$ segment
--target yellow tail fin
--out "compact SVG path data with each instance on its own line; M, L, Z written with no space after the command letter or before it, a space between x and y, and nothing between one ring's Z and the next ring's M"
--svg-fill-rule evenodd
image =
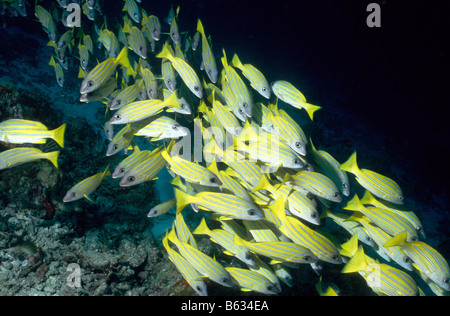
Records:
M355 254L358 248L358 237L357 233L356 233L352 235L352 236L348 241L342 244L341 243L341 247L340 254L345 256L348 257L353 257Z
M349 273L361 271L366 269L367 268L367 264L363 248L362 246L359 246L358 250L356 251L354 255L347 263L344 267L341 272L344 273Z
M340 168L345 171L355 174L359 173L359 169L357 165L357 157L356 150L349 158L347 161L341 164Z
M63 148L64 146L64 136L66 127L66 123L65 123L58 128L52 131L53 136L52 138L57 142L59 146Z
M233 66L242 70L243 66L243 65L238 56L236 55L238 54L234 54L233 58L232 59L231 63Z
M193 232L193 234L201 234L210 235L211 231L208 227L206 223L206 221L204 217L201 222L198 226Z
M405 245L407 244L407 232L405 231L403 231L388 241L384 244L384 247L389 247Z
M58 170L58 164L57 160L60 152L58 151L54 151L52 152L46 153L46 159L48 159Z
M353 198L349 201L348 200L347 204L343 209L354 211L361 211L364 207L356 193Z
M197 31L204 37L206 37L205 34L204 29L202 23L200 19L198 19L197 27Z
M309 116L311 120L313 120L313 116L315 111L322 109L320 108L322 107L318 106L312 104L306 103L303 105Z
M195 202L195 197L191 196L188 194L178 189L175 189L175 197L177 201L176 211L179 213L188 205Z

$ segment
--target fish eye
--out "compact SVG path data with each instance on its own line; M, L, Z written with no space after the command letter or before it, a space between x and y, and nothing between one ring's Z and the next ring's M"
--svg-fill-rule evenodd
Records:
M170 80L172 79L167 79L167 84L170 85L172 81Z
M368 242L372 242L372 238L368 236L365 238Z
M345 183L343 183L342 186L343 188L347 188L347 184Z
M299 142L296 142L295 145L295 147L299 148L303 145Z
M135 19L138 19L138 15L136 13L133 15Z
M315 218L313 219L317 218L317 213L312 213L311 216L311 218Z
M404 197L403 199L403 196L398 196L398 199L402 201L403 201Z
M245 108L249 107L248 106L248 105L245 101L243 104L244 109Z
M210 182L213 183L217 183L217 182L216 178L210 178Z
M72 197L76 197L76 192L72 192L71 195Z
M338 261L339 260L339 256L335 255L334 255L330 258L334 261Z
M120 174L121 173L125 172L125 168L120 168L119 172L120 170Z
M225 283L229 283L230 280L227 278L222 278L222 282Z
M121 104L121 100L120 99L116 101L116 104L119 105Z
M249 260L250 259L252 258L252 254L249 252L248 251L245 255L245 259Z
M121 119L121 115L117 114L115 114L114 117L116 120L120 120Z
M174 129L175 131L179 130L179 125L173 125L172 129L173 127L173 131Z
M404 262L406 263L410 263L412 260L407 256L406 255L403 259Z
M114 144L113 148L116 150L120 147L119 146L118 144Z
M411 239L411 241L416 242L414 241L418 241L418 239L416 237L412 236Z
M312 257L311 259L311 256L304 256L303 259L305 261L311 261Z
M274 289L272 285L268 285L270 286L267 286L267 290L270 291L274 291Z
M90 79L87 83L88 88L89 87L92 87L94 84L95 83L91 80Z
M202 290L203 289L199 286L196 287L197 291L201 292Z
M157 29L155 27L153 30L153 33L157 33Z
M130 176L127 178L128 182L134 182L135 181L135 177L134 176Z
M333 197L335 197L335 198L339 196L339 193L335 192L333 193Z
M180 104L181 109L185 109L185 105L184 104Z
M294 164L300 164L300 160L298 158L294 158L293 161Z
M265 92L267 91L267 88L266 87L262 87L262 91Z
M141 46L140 45L139 49L142 53L143 50L143 47Z
M422 230L422 227L418 227L420 226L416 227L416 229L418 232L422 232L423 228Z
M443 282L447 284L450 283L450 280L446 278L442 280L444 281Z
M252 209L249 209L247 212L248 215L252 216L256 215L256 211Z
M194 89L195 91L199 91L199 87L197 86L195 86Z
M241 109L238 110L239 114L243 114L245 112Z

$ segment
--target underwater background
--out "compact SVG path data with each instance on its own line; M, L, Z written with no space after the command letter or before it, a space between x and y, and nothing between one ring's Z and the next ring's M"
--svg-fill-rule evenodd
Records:
M315 114L313 123L297 109L290 114L300 122L308 136L342 163L356 150L359 165L395 179L401 186L408 206L418 215L427 234L426 242L437 250L448 260L450 256L449 227L449 200L450 159L448 91L449 78L448 55L449 22L445 15L449 6L440 1L312 1L142 1L140 6L163 20L172 6L180 5L179 29L194 32L199 17L212 38L214 54L220 59L222 47L259 68L269 81L286 80L299 87L311 103L323 107ZM182 276L170 262L160 242L175 216L168 214L155 218L147 218L148 211L157 204L173 197L170 177L164 169L157 180L129 188L120 188L114 179L106 179L91 197L93 202L84 199L67 205L62 202L65 193L79 180L98 172L108 164L117 165L124 156L105 157L105 151L109 142L103 134L104 106L100 102L79 103L78 60L72 57L62 88L56 83L54 69L48 65L53 48L47 46L48 37L35 17L33 7L28 3L27 17L3 15L0 24L0 122L10 118L24 118L40 121L53 129L67 121L65 146L61 151L58 170L45 161L0 171L0 295L192 295L196 294L182 280ZM325 265L322 278L341 288L341 295L374 295L358 275L341 275L338 267ZM319 277L308 267L291 270L294 281L294 287L283 286L282 295L318 295L315 288ZM119 21L123 17L123 1L104 1L102 5L103 16ZM366 6L372 2L381 5L381 28L368 28ZM82 268L82 287L67 286L67 265L77 262ZM256 295L208 283L209 295ZM220 248L202 235L198 239L204 251L220 258ZM197 226L201 217L193 214L184 217L191 230ZM93 24L83 15L81 25L92 32ZM53 1L39 1L47 9ZM424 293L433 295L424 285ZM0 151L8 148L0 144Z

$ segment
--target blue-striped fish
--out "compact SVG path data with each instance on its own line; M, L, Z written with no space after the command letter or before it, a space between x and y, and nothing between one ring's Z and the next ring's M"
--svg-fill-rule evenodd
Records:
M418 233L414 226L405 218L395 213L383 208L365 207L361 202L356 193L355 195L347 204L343 209L354 211L358 211L362 213L378 226L388 233L393 236L401 232L406 230L408 233L408 241L414 241L418 240Z
M307 103L306 99L302 93L290 83L286 81L276 81L272 83L272 90L278 98L286 103L291 105L296 108L301 108L305 109L309 116L312 121L313 119L313 114L322 107Z
M122 32L127 33L128 35L127 40L128 38L128 44L131 49L140 57L144 59L148 58L147 57L147 46L146 41L142 32L140 29L134 26L130 27L131 26L126 23L125 22Z
M224 81L223 85L227 86L230 90L236 100L237 104L238 110L241 114L245 114L248 118L252 118L253 108L253 101L252 96L247 87L242 79L233 67L228 64L226 54L224 49L223 51L224 55L221 60L224 68Z
M125 173L121 180L119 184L122 187L127 187L137 185L143 182L148 181L152 181L157 179L157 175L164 167L166 163L164 159L161 154L161 147L157 148L149 155L138 164L134 165L130 170Z
M407 232L403 231L384 244L385 247L400 246L413 261L416 268L426 275L430 279L446 291L450 291L450 271L448 263L442 255L432 247L425 243L420 241L408 242L407 239Z
M130 144L133 139L134 135L134 132L130 124L128 124L122 128L113 138L113 139L109 144L107 149L106 156L111 156L117 153L123 149L126 150Z
M142 20L142 24L144 27L144 29L149 31L151 35L151 36L154 40L158 41L160 40L161 30L161 25L159 20L158 17L154 16L155 15L148 16L148 17L144 15Z
M151 208L152 209L148 212L147 217L156 217L165 214L175 207L176 203L176 199L171 199L166 201L165 201Z
M378 208L385 209L393 212L403 217L409 221L415 228L420 237L424 240L426 239L426 235L422 224L420 220L417 216L413 211L402 210L393 208L386 205L376 199L370 192L366 190L363 197L361 198L361 202L363 205L368 204L372 205Z
M57 159L59 155L59 151L44 153L40 150L36 148L21 147L17 147L12 149L6 150L0 153L0 170L11 168L19 165L38 160L42 159L46 159L50 161L57 169L58 167Z
M211 230L207 225L204 217L201 222L193 232L193 234L208 235L212 241L220 245L225 249L224 253L228 255L233 256L245 263L250 265L254 265L255 263L253 254L245 247L236 245L234 242L234 234L229 232L222 229L217 229Z
M185 115L189 115L192 114L192 110L189 104L184 97L180 97L179 99L178 97L179 108L172 107L167 110L169 112L173 112ZM164 100L165 100L170 97L171 92L169 90L165 89L163 89L163 94Z
M78 47L80 59L80 65L83 70L86 70L87 67L89 62L89 52L88 48L84 45L80 43Z
M172 92L174 92L177 88L177 84L175 76L175 71L173 67L171 62L167 59L163 57L161 64L161 74L165 84L166 88Z
M149 68L144 68L141 72L141 74L143 78L144 84L147 94L148 95L150 99L156 99L158 94L158 86L157 81L154 75Z
M362 225L371 238L377 245L374 249L377 253L387 261L394 260L398 264L404 268L410 271L414 270L411 258L408 257L403 250L398 247L384 247L384 244L389 241L392 237L382 229L372 223L370 219L359 212L356 212L345 221L354 221Z
M271 264L284 262L303 263L310 263L317 262L318 258L307 248L292 242L283 242L279 241L269 242L249 242L242 239L237 235L235 235L234 241L237 245L241 245L245 246L252 251L259 255L272 259Z
M123 89L117 94L115 96L111 101L109 104L109 108L112 110L116 110L134 101L138 98L139 92L139 83L135 83L135 84L129 86Z
M237 136L241 133L243 129L236 117L227 106L223 105L220 101L214 99L215 92L213 92L213 111L215 115L220 122L220 123L227 132L235 136Z
M109 96L114 96L112 95L114 91L117 86L117 78L115 77L110 77L101 87L93 91L86 94L82 94L80 97L80 102L83 102L88 103L96 101L100 101L106 104L109 102L107 100Z
M113 173L112 174L112 178L119 178L123 177L124 174L130 170L135 166L143 162L151 152L148 150L142 150L142 151L137 149L136 145L133 153L129 156L122 160L116 167Z
M335 184L329 178L324 175L320 173L311 171L303 170L291 176L288 176L288 181L296 186L300 187L314 195L318 196L327 200L339 203L343 200Z
M169 98L164 101L158 99L150 100L136 101L128 104L116 111L111 118L110 121L111 124L125 124L140 121L160 113L167 107L174 107L179 108L178 98L175 91Z
M267 80L260 70L259 70L250 64L243 64L235 53L232 60L232 65L237 68L241 70L244 76L250 81L250 85L260 94L265 98L270 99L271 94L271 90L269 84Z
M19 144L27 143L40 144L44 144L47 138L53 139L60 147L64 147L64 136L66 127L65 123L59 127L53 130L49 130L45 125L40 122L20 119L10 119L0 123L0 142Z
M257 272L267 278L273 285L275 289L275 292L280 293L282 289L281 286L280 282L277 276L274 272L273 269L256 255L254 255L255 260L255 264L251 266L249 264L248 266L250 270Z
M342 259L340 255L339 250L334 243L325 236L307 226L297 219L286 215L284 209L284 199L280 197L272 203L269 207L276 216L277 216L281 223L282 224L278 227L281 231L284 234L295 243L308 249L321 260L331 263L336 264L342 263Z
M279 292L274 284L265 277L259 273L251 270L233 267L226 267L225 269L230 273L232 277L236 284L240 287L242 291L255 291L261 293L270 295L273 294L278 294Z
M174 17L171 22L170 25L170 29L169 33L170 37L175 44L179 44L180 40L180 35L176 17Z
M362 272L361 274L364 278L370 288L379 295L398 296L415 296L419 294L419 290L417 285L413 278L408 274L399 269L393 267L386 264L381 264L366 255L365 254L362 246L360 246L351 259L347 262L342 271L342 273Z
M346 196L349 196L350 192L349 183L347 175L340 167L339 162L327 152L323 150L317 150L313 143L311 139L310 142L312 150L312 154L316 163L317 163L323 173L331 179L335 184L341 193Z
M63 202L70 202L75 201L84 197L90 200L88 196L99 187L105 177L112 175L109 170L109 164L104 171L96 174L85 179L81 181L71 188L66 194L63 199Z
M133 21L137 23L140 23L141 17L140 11L138 6L135 1L136 0L124 0L125 2L125 4L122 11L127 11L128 14Z
M211 211L231 218L249 220L257 220L262 219L264 215L257 205L250 201L238 197L231 194L220 193L204 191L192 196L177 189L175 189L175 195L177 199L177 212L181 212L183 208L192 203L196 204L199 209Z
M56 78L56 80L59 86L63 87L64 83L64 73L62 68L60 64L55 62L55 61L52 55L49 64L50 66L54 67Z
M73 37L73 29L72 29L68 31L67 31L61 35L61 36L57 43L57 49L60 50L70 45L71 45L72 48L73 44L71 44Z
M301 128L287 113L283 111L279 111L276 107L271 107L273 113L269 113L269 119L272 123L275 129L277 129L277 135L279 135L280 140L287 145L293 150L300 155L305 156L307 152L306 149L307 140L305 134Z
M239 181L230 176L229 174L224 171L219 171L215 159L208 168L210 170L217 175L221 183L222 183L221 188L222 192L227 193L231 193L244 199L251 201L252 197L247 190L241 185Z
M206 72L210 80L214 83L218 82L217 81L218 72L216 62L210 46L207 37L206 37L203 25L200 19L198 19L197 27L197 31L201 34L202 42L202 61L204 69Z
M194 69L186 62L181 59L176 57L168 49L169 45L167 41L161 52L155 56L158 58L164 58L169 60L176 71L179 74L183 81L190 90L195 95L199 98L202 98L203 94L203 89L199 78Z
M203 280L204 277L196 270L193 267L184 257L170 247L168 241L168 232L163 239L163 245L167 252L169 257L169 260L173 263L189 285L201 296L207 296L207 291L206 284Z
M256 221L244 221L243 224L247 230L251 235L256 242L265 242L280 241L279 236L282 234L277 227L266 219L262 220Z
M349 172L355 175L357 180L360 185L369 191L376 196L387 201L397 204L404 204L404 197L401 189L399 185L393 180L385 176L370 170L366 169L359 169L357 163L357 159L356 152L354 152L347 161L342 164L341 167L342 170Z
M217 283L227 287L231 287L233 283L230 274L226 270L219 262L195 248L189 244L181 241L177 237L174 229L168 234L168 239L176 245L180 253L189 263L192 267L196 270L204 277L208 278Z
M99 64L92 70L89 73L83 81L80 90L80 94L85 94L93 91L97 89L113 75L116 69L119 64L127 68L128 74L132 74L134 71L131 67L128 57L128 51L127 47L124 47L116 58L111 57Z
M155 119L150 123L143 126L135 127L133 124L133 127L137 136L151 137L152 141L164 139L172 139L176 138L183 137L189 134L189 130L185 127L181 126L178 122L173 119L166 116L162 116Z
M194 183L198 183L202 185L217 187L222 185L217 175L212 172L198 163L189 161L178 156L172 156L169 154L170 148L166 150L162 150L162 154L164 158L170 166L170 170L181 177L187 181Z

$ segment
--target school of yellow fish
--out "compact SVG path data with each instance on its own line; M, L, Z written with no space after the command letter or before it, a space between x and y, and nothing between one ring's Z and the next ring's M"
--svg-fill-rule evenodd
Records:
M199 18L194 32L181 32L178 27L179 8L172 8L164 21L148 13L133 0L124 0L123 24L116 26L108 25L97 2L89 0L83 3L83 11L88 18L97 22L93 33L86 29L60 27L55 18L55 10L63 24L68 1L60 0L51 9L36 5L34 14L48 35L53 52L49 64L54 68L57 82L63 88L68 58L73 57L79 62L80 102L102 101L106 106L104 129L110 143L104 155L111 156L125 150L126 156L111 174L109 166L74 185L63 197L64 203L86 198L99 187L105 177L121 178L118 185L126 187L154 180L164 167L173 176L174 198L152 207L147 217L162 216L175 208L176 216L171 229L162 241L170 259L191 287L200 295L207 295L207 279L223 286L267 294L281 294L282 284L290 287L301 284L301 280L293 280L288 269L310 269L319 275L324 263L342 265L342 273L358 273L377 295L424 295L412 275L420 276L436 295L446 295L450 289L450 269L445 258L425 242L425 231L417 215L403 206L406 199L399 185L393 180L372 170L358 168L356 152L350 153L347 161L340 163L329 153L316 147L290 113L296 108L312 121L320 107L309 103L297 87L286 81L280 80L269 84L261 70L231 52L213 50L211 37ZM41 144L52 138L63 148L65 124L52 131L41 123L13 118L0 123L0 141L17 144ZM58 152L43 153L39 149L21 146L0 153L0 170L39 159L49 159L57 169ZM197 245L196 235L205 235L220 246L224 254L234 257L242 263L238 266L222 265L214 256L203 253ZM199 211L205 215L198 227L191 231L185 222L183 214ZM340 240L324 232L326 221L333 222L348 234L346 240ZM323 288L321 276L316 289L320 295L339 295L339 290L333 287ZM151 149L138 148L137 139L149 138ZM191 144L191 131L201 131L202 139ZM357 184L366 190L362 197L354 193ZM183 126L176 121L177 117L194 124ZM348 174L355 176L356 182L349 181Z

